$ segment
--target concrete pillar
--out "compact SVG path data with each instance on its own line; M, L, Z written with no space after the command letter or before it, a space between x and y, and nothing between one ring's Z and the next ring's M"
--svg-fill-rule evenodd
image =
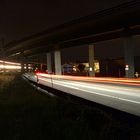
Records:
M55 71L55 74L60 75L62 74L61 65L61 54L60 50L55 50L54 55Z
M94 46L95 45L91 44L89 46L89 76L95 76L94 63Z
M21 73L25 72L24 71L24 52L21 52L20 56L21 64Z
M130 37L126 37L123 39L124 45L124 50L125 64L125 77L128 78L133 78L134 76L134 54L133 43L133 39L131 35Z
M24 65L26 69L26 72L29 72L29 68L28 70L29 64L29 59L26 55L26 57L24 57L24 60L25 64Z
M26 63L26 72L28 72L29 71L28 66L29 66L27 62Z
M40 70L42 73L43 69L43 64L40 64Z
M48 73L52 73L52 66L51 53L47 53L47 67Z

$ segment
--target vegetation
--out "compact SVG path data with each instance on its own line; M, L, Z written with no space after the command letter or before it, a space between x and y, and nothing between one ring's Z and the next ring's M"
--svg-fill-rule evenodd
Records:
M85 68L85 65L83 64L78 64L78 68L80 72L83 72Z
M114 117L112 114L99 109L96 107L90 107L82 105L77 102L70 100L65 100L61 98L53 97L47 95L42 93L35 88L34 88L22 79L20 75L0 75L0 140L60 140L120 140L136 140L140 139L140 128L139 121L131 121L129 124L126 118L122 121Z

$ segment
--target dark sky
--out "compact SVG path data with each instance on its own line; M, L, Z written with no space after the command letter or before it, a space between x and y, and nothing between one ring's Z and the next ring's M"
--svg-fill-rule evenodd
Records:
M11 41L13 40L17 40L30 35L33 34L43 31L45 29L56 26L56 25L61 24L65 22L70 21L73 19L88 15L95 12L114 6L119 4L123 2L129 1L131 0L0 0L0 37L4 37L6 42L6 43Z

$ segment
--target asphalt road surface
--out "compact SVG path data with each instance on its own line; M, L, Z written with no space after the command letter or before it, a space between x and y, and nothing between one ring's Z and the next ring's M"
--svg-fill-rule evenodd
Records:
M86 99L97 103L101 104L132 114L139 116L140 116L140 83L139 79L135 79L115 78L97 78L70 76L51 75L47 74L39 73L36 75L34 75L30 73L28 73L24 74L24 76L32 81L37 82L45 86L51 87L58 90Z

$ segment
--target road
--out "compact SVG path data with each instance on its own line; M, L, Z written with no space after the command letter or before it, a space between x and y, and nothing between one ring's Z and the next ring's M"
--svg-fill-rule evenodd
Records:
M40 73L39 72L36 76L26 72L25 76L32 81L37 82L38 80L38 83L46 86L51 87L70 94L101 104L107 106L132 114L139 116L140 116L140 81L139 79L135 79L115 78L97 78L85 77L56 75L52 75Z

